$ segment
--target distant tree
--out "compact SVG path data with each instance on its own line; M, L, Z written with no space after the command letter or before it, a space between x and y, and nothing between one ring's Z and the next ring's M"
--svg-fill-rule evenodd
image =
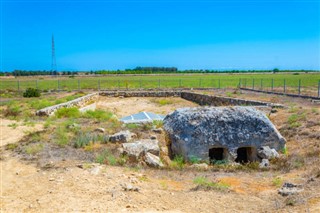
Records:
M273 73L275 73L279 72L279 69L278 68L274 68L273 71Z

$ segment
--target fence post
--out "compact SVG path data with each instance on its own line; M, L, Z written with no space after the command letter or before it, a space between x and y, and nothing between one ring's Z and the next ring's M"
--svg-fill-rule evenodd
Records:
M318 97L320 97L320 79L318 82Z
M255 81L253 77L252 82L252 89L254 90L255 85Z
M283 88L284 91L282 92L286 93L286 79L284 79L284 83Z
M17 84L18 91L20 91L20 81L18 79Z
M299 79L298 86L298 93L300 97L301 91L301 79Z

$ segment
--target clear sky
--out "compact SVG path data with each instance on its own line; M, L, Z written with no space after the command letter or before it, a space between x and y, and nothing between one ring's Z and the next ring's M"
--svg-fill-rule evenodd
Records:
M88 70L133 68L137 66L174 66L180 69L272 69L276 67L282 69L320 69L320 0L257 0L253 1L237 0L198 0L163 0L113 0L83 1L67 0L63 1L55 0L1 0L1 54L2 66L0 70L11 71L15 69L36 70L51 70L51 37L53 32L55 38L56 58L58 70Z

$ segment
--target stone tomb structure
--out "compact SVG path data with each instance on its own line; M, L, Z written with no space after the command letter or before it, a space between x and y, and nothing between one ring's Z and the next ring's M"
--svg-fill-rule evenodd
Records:
M166 116L164 120L164 128L167 134L167 139L171 152L171 156L179 155L183 156L185 160L189 161L193 158L200 160L208 161L212 162L225 160L226 161L235 161L241 163L246 163L252 161L260 160L257 152L267 146L277 151L282 150L285 146L286 141L277 130L265 114L253 107L248 107L236 106L234 107L208 107L186 108L181 108Z

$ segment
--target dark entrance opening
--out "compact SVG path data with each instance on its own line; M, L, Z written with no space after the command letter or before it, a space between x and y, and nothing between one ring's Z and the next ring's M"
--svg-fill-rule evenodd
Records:
M219 160L223 160L225 156L224 155L224 148L213 148L209 149L209 154L210 162L211 162Z
M242 147L237 149L237 157L235 161L239 163L247 163L253 160L251 158L252 156L252 148L250 147Z

